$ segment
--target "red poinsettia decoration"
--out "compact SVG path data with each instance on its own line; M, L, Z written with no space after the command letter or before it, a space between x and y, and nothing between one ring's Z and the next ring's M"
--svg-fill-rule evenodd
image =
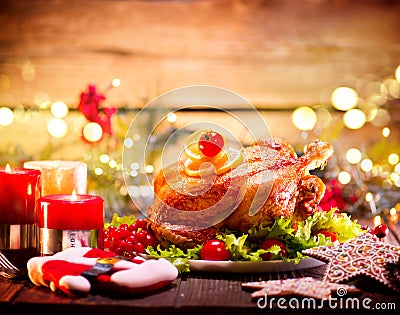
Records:
M329 211L333 208L338 208L339 210L343 210L346 206L346 201L342 195L342 189L341 185L339 181L335 179L332 179L325 183L326 184L326 188L324 196L320 202L319 205L320 210Z
M88 87L87 91L80 93L80 101L78 106L78 110L84 114L88 121L98 123L102 128L103 134L107 134L112 135L111 116L117 112L117 109L113 107L105 108L100 107L100 103L107 98L102 94L97 92L95 85L91 84Z

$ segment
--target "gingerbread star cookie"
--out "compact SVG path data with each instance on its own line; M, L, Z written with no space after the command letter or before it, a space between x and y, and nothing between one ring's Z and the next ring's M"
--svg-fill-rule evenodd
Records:
M390 280L389 274L386 268L386 263L398 261L400 253L400 247L391 245L383 242L370 233L363 233L358 236L342 244L334 246L321 246L303 250L302 253L311 257L319 259L328 263L325 275L324 280L330 282L341 283L361 276L365 276L374 279L395 290L399 290Z
M360 292L354 286L337 284L319 280L311 277L304 277L302 278L298 278L279 280L274 280L242 283L242 288L251 289L259 290L251 294L252 298L262 297L266 295L271 296L278 296L293 295L309 297L320 299L327 299L331 297L331 293L335 292L340 295L351 293Z

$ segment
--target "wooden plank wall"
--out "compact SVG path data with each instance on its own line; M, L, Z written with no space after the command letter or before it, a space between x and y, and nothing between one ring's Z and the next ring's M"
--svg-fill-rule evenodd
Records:
M300 105L310 105L329 102L329 91L340 85L359 86L366 82L379 80L392 74L400 62L400 1L354 0L252 0L146 1L85 1L3 0L0 5L0 104L34 106L44 99L65 101L73 108L80 93L91 81L103 89L107 88L113 78L121 78L121 87L107 92L109 102L118 106L139 107L147 100L171 89L194 84L211 84L230 89L248 99L260 108L290 108Z

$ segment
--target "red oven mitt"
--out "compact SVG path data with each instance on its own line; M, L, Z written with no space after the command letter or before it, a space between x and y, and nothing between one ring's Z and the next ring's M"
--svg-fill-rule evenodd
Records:
M53 292L60 290L69 295L96 293L115 295L119 294L123 295L130 294L147 293L161 288L169 284L178 277L178 272L175 266L166 259L160 259L146 260L140 257L136 257L128 261L116 256L114 253L98 249L94 249L89 247L81 248L69 248L52 256L31 258L27 264L29 278L36 285L48 286Z

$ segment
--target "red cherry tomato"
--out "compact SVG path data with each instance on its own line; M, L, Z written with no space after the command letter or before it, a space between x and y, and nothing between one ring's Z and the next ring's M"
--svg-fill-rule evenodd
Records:
M387 226L383 224L380 224L374 228L374 232L375 236L381 239L387 236L389 231Z
M332 242L335 242L337 239L337 237L335 233L327 230L320 230L318 231L317 231L316 235L321 234L325 236L326 237L330 237Z
M216 239L215 239L205 242L200 252L200 256L202 260L224 261L229 260L231 256L230 251L226 249L225 243L223 241Z
M279 253L284 257L288 256L287 255L287 250L285 245L280 241L276 239L267 239L260 244L259 248L267 250L268 249L275 245L277 245L281 248ZM269 260L272 258L272 254L270 253L266 253L260 256L264 260Z
M224 138L219 133L211 131L205 133L200 137L198 145L200 150L205 156L210 157L216 156L222 149L224 146Z

